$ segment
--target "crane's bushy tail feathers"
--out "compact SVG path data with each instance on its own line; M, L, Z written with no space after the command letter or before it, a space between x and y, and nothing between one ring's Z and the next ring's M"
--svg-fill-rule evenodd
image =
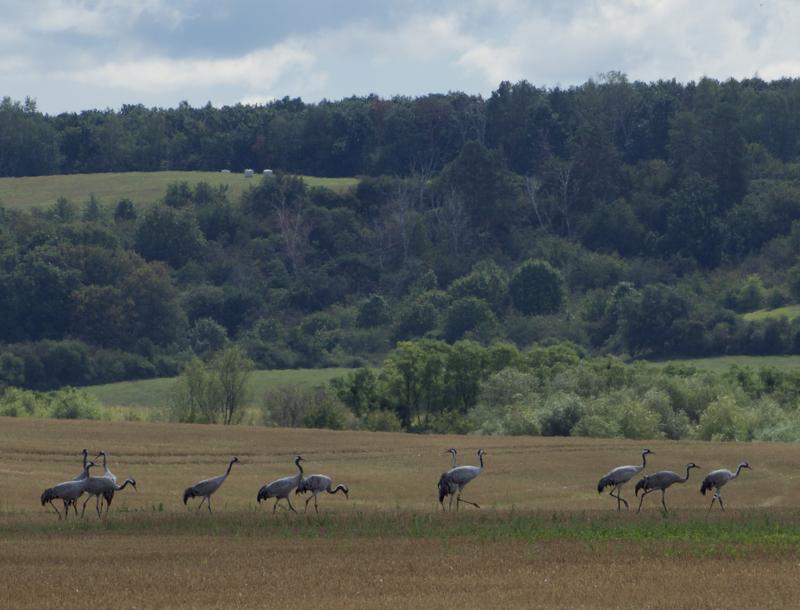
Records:
M448 495L449 487L445 476L443 474L437 483L439 500L440 504L443 503L444 498Z
M707 477L701 482L700 492L702 495L706 495L706 491L710 490L713 486L711 481L709 477Z
M259 503L268 499L267 491L266 486L264 486L258 491L257 498L257 502Z
M598 488L598 493L602 493L606 487L612 484L610 479L606 475L599 480L597 490Z
M41 496L41 503L43 507L47 502L51 502L55 497L54 493L53 488L45 489Z
M196 491L193 487L189 487L184 491L183 498L183 502L186 506L188 499L189 499L197 496Z
M646 490L647 481L647 477L644 477L638 481L635 487L635 494L638 498L638 494L640 490Z

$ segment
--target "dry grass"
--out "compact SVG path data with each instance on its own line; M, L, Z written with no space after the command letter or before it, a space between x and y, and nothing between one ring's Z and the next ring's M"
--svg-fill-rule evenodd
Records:
M270 538L152 536L145 534L133 540L125 536L74 536L62 541L68 552L59 552L48 539L36 539L23 545L0 541L0 606L11 608L87 607L96 599L105 607L180 607L371 608L380 607L409 608L462 607L637 608L779 608L795 605L800 591L795 562L767 556L747 561L707 559L688 562L649 556L637 545L630 544L597 549L573 542L529 543L384 539L298 540L276 542Z
M786 607L797 602L800 586L796 576L800 528L797 449L795 445L650 442L653 469L676 469L691 459L708 470L748 459L754 468L724 490L729 512L705 516L707 501L697 492L700 477L667 494L674 513L664 520L651 501L646 515L616 514L614 502L595 493L596 479L612 466L637 461L641 443L616 440L458 437L186 425L0 419L0 607L80 607L101 603L106 607L297 607L315 604L327 607L616 607ZM79 449L109 450L116 475L136 477L141 491L120 494L107 521L60 522L37 503L43 487L75 475L79 469ZM327 473L353 487L350 501L341 496L321 498L321 518L278 514L255 504L255 492L265 481L292 473L291 454L303 453L310 471ZM464 494L485 508L444 515L436 512L435 480L448 463L444 448L458 446L464 463L473 463L477 447L487 448L487 470ZM223 471L231 454L243 460L214 499L215 516L189 511L179 502L183 487Z

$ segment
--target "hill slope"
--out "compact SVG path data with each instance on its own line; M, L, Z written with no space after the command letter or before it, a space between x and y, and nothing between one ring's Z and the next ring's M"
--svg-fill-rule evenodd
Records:
M231 200L238 200L242 193L252 185L257 184L261 177L246 178L240 173L172 171L157 172L98 173L11 178L7 177L0 178L0 203L10 209L44 208L53 204L61 196L77 204L87 201L92 194L102 203L113 204L126 197L136 204L150 204L162 199L168 185L178 182L186 182L192 187L201 181L213 186L227 186ZM356 178L325 178L302 176L308 187L322 186L341 193L357 184Z

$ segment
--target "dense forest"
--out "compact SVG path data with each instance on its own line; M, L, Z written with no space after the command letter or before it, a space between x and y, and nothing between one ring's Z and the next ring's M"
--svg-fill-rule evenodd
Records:
M486 99L460 93L384 99L374 96L313 104L287 98L262 106L149 109L140 106L48 116L37 111L34 101L0 103L0 176L83 172L267 168L276 170L234 201L223 188L175 183L153 205L139 206L129 201L55 201L48 209L20 212L7 200L0 212L0 384L38 389L177 374L194 355L206 360L233 342L260 368L361 366L397 356L398 342L424 340L443 345L511 345L522 351L566 342L586 358L614 355L629 359L736 354L800 354L800 321L778 316L744 317L745 313L800 302L800 79L634 83L614 72L577 87L542 89L525 82L503 83ZM292 175L359 176L358 186L345 194L307 186Z

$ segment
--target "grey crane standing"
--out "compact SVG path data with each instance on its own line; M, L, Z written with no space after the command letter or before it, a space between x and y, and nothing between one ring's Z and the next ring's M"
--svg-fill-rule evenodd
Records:
M635 494L638 496L640 490L644 490L641 497L637 513L641 511L642 504L645 496L654 491L660 490L663 493L661 501L665 514L668 510L665 501L665 493L668 488L676 483L684 483L688 481L690 469L700 467L692 462L685 465L686 474L683 478L678 474L672 471L660 471L644 477L638 481L635 487Z
M85 468L87 464L89 451L85 448L84 448L81 453L83 457L82 470L79 474L75 476L72 480L80 480L87 477Z
M339 484L334 488L332 488L332 480L330 476L319 474L314 474L302 479L295 490L295 495L303 493L309 492L313 495L306 499L304 512L306 512L310 499L314 500L315 513L318 513L317 499L319 493L324 492L331 494L335 494L340 491L344 492L345 497L349 499L349 489L347 485L343 484Z
M275 480L261 487L257 494L257 502L265 501L270 498L275 498L275 503L273 507L273 514L275 513L280 499L285 499L293 512L297 512L292 505L289 496L292 490L298 487L303 477L303 470L301 463L304 459L298 454L293 461L298 469L298 474Z
M439 500L440 504L444 510L443 502L446 496L450 495L450 501L449 505L451 509L454 495L456 498L456 510L458 511L460 503L466 503L479 508L481 507L476 503L465 500L461 498L461 494L465 486L482 472L484 468L484 461L485 449L479 449L477 453L479 458L480 466L461 466L453 468L442 474L437 485L439 492ZM455 454L453 458L455 461Z
M632 465L619 466L613 469L606 474L599 480L597 488L599 493L602 493L606 487L612 487L609 495L617 499L618 507L618 512L622 509L620 503L625 503L626 509L629 508L627 501L620 496L620 488L632 478L646 467L646 456L655 453L648 449L642 451L642 466ZM617 492L616 497L613 491Z
M84 477L75 481L75 479L63 482L44 490L40 498L43 507L48 502L61 518L61 513L52 502L57 499L63 500L65 513L64 518L68 518L68 512L70 505L74 508L75 514L77 517L77 510L76 501L85 491L89 478L89 469L94 466L94 462L87 462L83 471Z
M98 477L90 477L87 479L85 491L88 495L82 506L81 518L84 516L86 505L92 497L96 497L96 509L99 518L102 512L101 507L101 498L106 501L106 512L107 514L115 492L123 490L127 485L131 485L136 491L136 480L129 477L122 485L118 485L114 479L106 476L100 476Z
M211 495L217 491L230 473L232 468L233 464L239 462L238 457L233 457L230 462L225 474L215 477L203 480L188 488L184 491L183 498L183 504L187 504L188 499L201 496L203 499L198 507L198 511L206 501L209 513L211 513Z
M701 494L705 495L706 491L710 490L714 488L715 492L708 510L710 511L715 501L719 501L720 506L724 512L724 505L721 496L721 488L732 480L737 478L743 468L751 469L749 462L741 462L734 473L726 469L721 469L710 472L702 481L700 489Z

